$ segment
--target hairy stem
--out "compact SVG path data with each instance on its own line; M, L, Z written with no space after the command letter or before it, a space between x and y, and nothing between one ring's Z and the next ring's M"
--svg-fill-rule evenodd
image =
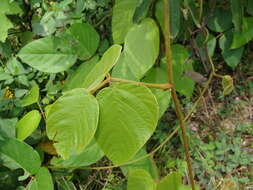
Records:
M168 83L172 84L171 92L174 105L175 105L175 109L177 117L179 121L180 127L182 131L182 135L183 143L188 169L192 190L195 190L195 185L193 171L190 157L189 148L188 138L186 133L186 129L184 120L184 116L182 110L180 102L177 95L176 90L174 86L173 72L172 55L170 37L170 27L169 22L170 24L169 11L169 0L163 0L164 8L164 28L165 50L167 65L168 79Z

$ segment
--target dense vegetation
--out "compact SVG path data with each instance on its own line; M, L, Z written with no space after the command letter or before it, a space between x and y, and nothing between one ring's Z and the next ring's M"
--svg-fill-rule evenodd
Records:
M253 188L253 149L252 97L253 91L253 52L253 0L54 0L0 0L0 190L7 190L73 190L77 189L108 190L215 190L239 190Z

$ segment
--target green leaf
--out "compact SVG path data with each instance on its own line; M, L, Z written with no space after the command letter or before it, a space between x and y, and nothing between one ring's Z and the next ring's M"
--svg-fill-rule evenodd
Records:
M158 170L152 157L148 157L146 158L141 160L125 166L122 166L121 168L125 176L129 176L128 175L131 170L141 169L144 170L150 174L154 180L158 180L159 177ZM134 157L132 160L135 160L140 158L148 154L147 153L145 149L146 148L142 148Z
M94 139L87 147L84 151L77 155L75 155L71 156L68 160L64 160L60 158L54 156L50 163L53 165L58 166L60 166L76 168L83 166L87 166L97 162L98 161L104 156L104 154Z
M19 120L16 126L17 128L17 137L19 140L23 140L27 138L38 126L40 122L41 118L40 112L36 110L32 110L22 117L21 120Z
M170 18L173 18L171 19L170 20L170 30L171 36L172 38L176 38L180 30L181 10L181 0L170 0L169 2ZM163 0L158 0L155 7L155 15L157 19L158 20L163 32L164 32L164 16L163 12L164 12L163 4Z
M39 98L39 86L35 83L33 83L32 87L28 93L21 101L21 105L24 107L32 104L37 102Z
M54 187L52 177L48 169L44 167L41 167L38 172L33 179L32 182L30 182L27 188L29 190L54 190Z
M208 53L210 57L211 55L211 58L214 54L215 49L216 45L216 39L213 35L209 34L207 40L205 36L206 35L204 35L201 33L197 35L196 39L196 43L199 49L200 50L198 50L201 57L205 60L207 59L205 51L205 47L207 44Z
M147 87L134 85L135 84L121 83L101 90L97 96L100 108L100 116L98 129L96 136L97 141L107 157L115 164L122 164L131 159L143 146L155 130L157 124L159 111L158 108L158 104L153 94Z
M54 37L45 37L47 38L42 38L34 41L28 44L20 50L19 54L18 55L21 59L22 61L26 63L30 66L43 72L54 73L61 72L66 70L74 64L77 58L77 56L72 52L71 48L65 48L70 46L67 42L61 39Z
M138 23L147 16L149 10L151 5L152 5L153 0L142 0L136 8L134 13L133 20L134 23Z
M63 177L61 178L60 179L56 181L58 189L59 190L76 190L76 188L74 184L70 181L67 180Z
M12 118L8 119L0 118L0 137L11 137L15 138L16 136L16 124L18 120L17 118Z
M128 177L127 190L156 190L156 184L153 180L149 173L148 174L145 170L138 169L130 171ZM170 187L169 185L167 188Z
M233 70L237 66L241 59L244 49L244 47L236 48L238 49L230 49L230 47L232 43L233 36L233 32L234 31L230 30L226 32L221 36L219 40L219 45L222 50L222 55L227 65L230 66Z
M247 18L243 18L243 22L242 31L240 32L234 32L233 41L231 48L234 49L238 48L244 45L249 42L249 41L253 39L253 17L249 17Z
M169 186L169 188L171 190L180 190L180 186L182 185L182 175L181 177L180 173L176 172L172 172L172 173L163 178L159 183L158 182L157 189L155 190L167 190Z
M253 15L253 1L252 0L248 0L247 4L246 8L247 6L247 13L251 15L252 17Z
M98 47L100 39L99 40L99 36L95 29L90 25L85 23L74 23L68 30L68 32L72 35L75 40L75 47L76 47L78 52L78 56L82 59L87 59L93 55L96 51Z
M98 122L99 110L98 104L95 98L84 89L75 89L65 93L53 104L49 111L47 119L47 134L50 140L55 141L54 146L56 149L57 153L63 157L63 159L68 159L72 155L81 153L90 142L94 135L97 127Z
M242 0L230 0L231 9L232 13L232 20L235 27L235 31L238 32L242 32L242 27L244 12L244 2L243 4Z
M8 30L13 27L13 25L10 21L5 15L6 14L0 13L0 26L1 24L0 31L0 42L5 42L5 41L8 36Z
M36 174L40 167L40 158L38 153L30 146L16 139L10 138L4 138L4 140L0 140L0 158L2 157L17 166L15 167L18 168L22 168L26 171L31 175Z
M122 47L119 45L113 45L104 53L100 61L93 67L91 69L87 75L85 76L84 77L80 87L83 88L90 90L94 89L97 85L99 85L101 81L103 81L106 75L112 68L117 62L120 56L121 51Z
M150 89L155 96L159 105L159 118L162 117L162 116L169 106L171 101L171 96L170 91L166 90L159 89L155 88L150 88ZM152 67L143 80L144 82L151 83L156 83L160 84L164 83L168 83L167 76L167 72L166 68L162 67L154 67L153 69Z
M149 69L154 65L156 60L159 53L159 31L157 26L155 22L151 19L147 18L142 21L139 25L135 25L127 34L125 41L125 45L124 50L121 57L119 61L112 71L112 76L115 77L127 79L132 80L140 80Z
M134 25L132 20L135 10L136 6L137 7L139 0L130 0L128 1L116 0L113 8L112 23L112 34L114 43L118 44L122 44L124 41L126 35L130 28Z
M215 32L222 32L227 30L232 27L232 16L231 12L222 8L215 8L212 14L208 19L207 25L208 27L209 28Z
M200 19L199 9L196 5L196 1L194 0L184 0L184 4L187 9L188 9L195 24L198 28L201 28Z
M1 0L0 14L3 13L1 14L6 14L10 15L15 14L22 14L23 12L21 8L19 7L19 3L14 1L6 0Z
M229 95L233 90L234 88L233 82L233 78L231 76L227 75L226 75L222 77L222 81L223 93L224 97L225 95Z

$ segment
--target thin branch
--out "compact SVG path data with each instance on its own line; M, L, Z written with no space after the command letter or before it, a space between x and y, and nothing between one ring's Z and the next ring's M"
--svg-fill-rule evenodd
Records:
M189 148L188 138L186 133L186 129L184 120L184 116L182 110L180 102L177 95L176 90L174 86L173 72L172 55L170 37L170 31L169 4L170 0L163 0L164 10L163 9L164 15L164 25L165 31L164 29L165 46L165 50L167 65L168 71L167 69L168 75L168 83L172 84L173 87L172 87L171 91L173 102L175 106L175 109L177 117L179 121L180 127L182 131L182 135L183 143L188 169L190 181L192 189L193 190L195 190L195 187L194 176L190 157Z

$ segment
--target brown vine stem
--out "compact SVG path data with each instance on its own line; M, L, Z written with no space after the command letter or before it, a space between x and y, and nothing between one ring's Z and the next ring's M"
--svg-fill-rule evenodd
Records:
M180 102L177 95L176 90L174 86L173 72L172 55L170 37L170 27L169 6L170 0L163 0L163 4L164 10L163 9L164 15L164 32L165 46L166 62L167 60L168 83L172 84L171 93L174 105L175 105L175 109L177 117L178 118L180 127L182 131L182 135L183 143L186 159L190 181L191 186L193 190L195 190L195 184L193 171L190 157L189 148L188 138L186 133L186 129L184 120L184 116L182 110Z

